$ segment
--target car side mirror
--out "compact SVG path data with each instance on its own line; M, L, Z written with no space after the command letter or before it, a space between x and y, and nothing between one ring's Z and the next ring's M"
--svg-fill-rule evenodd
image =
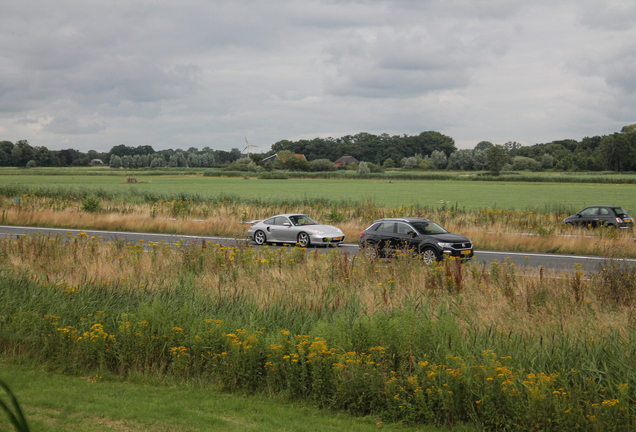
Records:
M410 231L406 234L412 237L415 237L417 235L415 231Z
M581 214L577 213L577 217L581 218L583 216Z
M287 222L286 222L282 224L284 225L282 226L291 227L291 223Z

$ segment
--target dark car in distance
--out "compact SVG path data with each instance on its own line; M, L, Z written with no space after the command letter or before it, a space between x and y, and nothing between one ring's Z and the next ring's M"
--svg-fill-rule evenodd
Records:
M474 255L472 242L462 235L450 233L436 223L424 218L387 218L377 220L360 234L360 246L364 254L370 258L390 256L396 252L407 249L420 254L425 263L430 263L441 260L445 256L451 256L466 260L471 259Z
M587 207L575 214L564 219L565 224L585 226L596 228L600 226L608 226L624 229L631 228L634 224L634 220L622 207L616 206L610 206L604 205L602 206L593 206Z

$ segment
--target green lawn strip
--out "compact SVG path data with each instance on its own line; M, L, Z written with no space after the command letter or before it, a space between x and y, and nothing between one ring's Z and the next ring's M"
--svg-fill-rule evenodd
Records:
M135 380L123 381L116 377L105 375L101 377L71 377L43 371L34 367L18 366L5 360L0 366L0 378L6 382L15 394L33 431L251 431L364 431L379 430L375 417L360 418L319 409L305 404L287 402L279 398L270 398L260 395L246 396L227 394L210 387L199 387L182 383L155 381L141 377L142 383ZM448 429L427 426L409 427L397 424L381 423L381 429L399 431L443 431ZM12 430L4 413L0 417L0 431ZM477 431L477 426L459 425L454 431Z
M282 201L302 198L347 201L353 204L371 201L377 205L398 206L414 204L424 207L456 206L460 209L477 209L481 208L551 210L556 207L577 210L589 205L600 204L622 205L630 213L636 212L636 184L598 184L539 182L471 182L456 180L388 181L382 180L304 179L272 180L178 175L174 176L145 176L145 183L127 184L122 177L110 176L70 176L24 175L20 176L0 175L0 184L12 184L38 188L61 187L74 188L103 189L125 194L133 189L138 192L149 191L160 193L167 198L185 192L203 197L214 197L222 194L233 195L245 199L258 199L264 201Z

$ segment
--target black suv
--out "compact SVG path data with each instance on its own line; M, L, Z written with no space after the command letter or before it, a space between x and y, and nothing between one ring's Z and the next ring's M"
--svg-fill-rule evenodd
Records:
M440 260L446 255L456 257L467 260L473 257L473 244L469 239L461 235L450 233L436 223L423 218L387 218L376 221L360 234L360 243L361 249L370 259L379 256L388 256L399 250L410 249L420 254L426 263Z
M600 226L611 226L624 229L631 228L634 224L634 220L622 207L616 206L591 206L584 209L572 216L567 217L563 222L566 224L588 226L594 228Z

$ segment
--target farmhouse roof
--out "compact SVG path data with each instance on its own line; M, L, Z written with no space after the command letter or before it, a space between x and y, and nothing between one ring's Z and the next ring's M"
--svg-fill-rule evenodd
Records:
M333 163L337 166L339 166L348 165L353 163L358 165L359 161L357 159L351 156L342 156Z

